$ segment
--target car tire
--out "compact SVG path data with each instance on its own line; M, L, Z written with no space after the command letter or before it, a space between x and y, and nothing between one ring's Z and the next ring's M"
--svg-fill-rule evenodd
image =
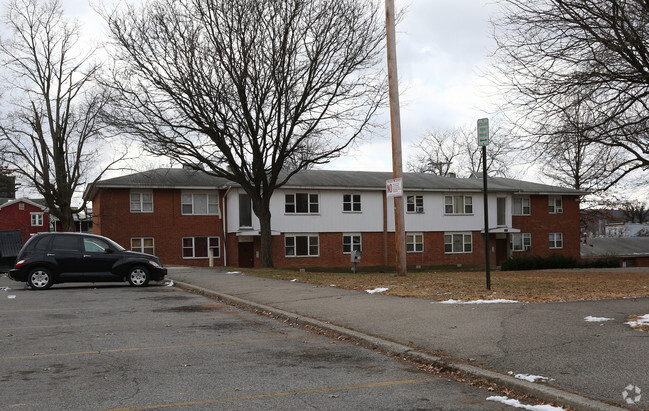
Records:
M147 268L140 266L135 266L130 268L127 275L127 279L130 285L136 287L142 287L148 285L150 278L150 274Z
M43 268L35 268L30 271L27 278L28 285L34 290L42 290L47 289L51 287L54 281L53 276L49 269Z

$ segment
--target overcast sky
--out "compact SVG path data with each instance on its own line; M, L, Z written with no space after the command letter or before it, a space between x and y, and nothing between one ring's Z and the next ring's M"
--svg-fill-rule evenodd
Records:
M489 94L485 86L488 82L480 74L488 65L488 54L493 47L489 18L496 9L490 0L395 0L397 9L406 11L397 28L397 51L401 112L403 163L405 168L411 143L429 129L443 129L465 124L474 125L478 118L486 117ZM349 156L337 160L326 167L334 169L392 171L390 128L386 128L367 140L361 141ZM104 36L104 24L86 0L62 0L66 15L79 19L84 25L84 33L93 38L100 39ZM389 116L387 110L381 115L387 127ZM117 0L104 0L104 4L116 4Z

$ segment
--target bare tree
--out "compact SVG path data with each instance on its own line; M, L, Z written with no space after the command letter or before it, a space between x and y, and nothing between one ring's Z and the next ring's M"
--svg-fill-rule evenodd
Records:
M638 223L642 224L649 221L649 208L646 203L636 200L630 200L624 202L620 204L621 210L624 215L629 222L634 223Z
M408 159L408 171L430 173L445 176L451 173L468 175L482 173L482 150L477 144L477 131L475 126L471 127L467 125L453 129L441 130L430 130L411 146L418 151ZM504 129L499 125L495 125L490 132L490 140L488 148L487 169L490 175L508 177L513 177L514 145Z
M378 5L370 0L154 0L143 5L105 14L116 46L117 61L111 82L120 95L118 102L121 109L111 116L114 125L141 138L150 153L170 156L183 164L197 167L204 166L206 172L227 178L239 184L251 198L254 212L261 222L261 265L272 266L270 196L295 173L311 165L326 163L343 152L370 124L371 117L385 98L384 76L376 69L381 57L384 31Z
M552 146L555 139L561 142L553 147L560 150L568 143L575 154L583 153L583 145L578 147L574 143L589 143L588 150L593 157L604 155L610 162L604 166L610 169L592 170L593 175L604 173L605 187L609 187L636 170L649 168L649 112L647 108L649 92L649 3L644 0L614 0L600 1L578 0L499 0L502 7L502 17L495 21L495 36L498 46L495 56L495 70L503 95L507 100L504 106L518 127L518 132L543 151ZM564 125L578 121L578 129L572 128L567 136ZM575 170L570 170L563 175L575 174Z
M8 110L0 115L0 133L6 141L6 162L10 169L43 196L50 213L60 220L64 231L74 230L73 214L86 207L75 208L72 203L75 192L86 184L88 176L96 165L100 154L95 143L103 137L98 115L109 99L105 94L92 88L92 83L98 71L98 66L89 63L90 54L80 54L79 49L79 26L63 17L61 3L57 0L44 1L36 0L13 0L8 5L4 21L13 36L0 42L0 52L7 84L9 104L2 107Z
M597 194L602 193L618 182L625 174L623 165L627 162L628 156L622 148L601 144L596 141L597 136L593 136L594 131L589 126L595 121L592 117L592 110L589 106L575 99L575 103L558 114L557 124L547 123L546 127L547 136L540 138L541 151L537 151L536 161L541 161L543 174L555 181L563 185Z

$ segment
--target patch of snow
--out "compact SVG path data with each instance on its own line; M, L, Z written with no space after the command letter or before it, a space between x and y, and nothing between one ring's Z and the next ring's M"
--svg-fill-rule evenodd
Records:
M520 408L532 411L555 411L564 410L564 408L558 407L553 406L544 404L545 405L531 405L523 404L519 401L515 399L511 399L505 396L490 396L485 400L499 402L503 404L517 408Z
M370 294L381 293L389 290L389 288L376 288L372 290L366 290L364 291Z
M330 287L336 287L336 285L334 284L330 284Z
M518 379L525 380L531 382L544 381L548 381L551 380L547 377L537 375L525 374L521 373L517 374L515 374L511 371L509 371L508 374L513 376Z
M485 300L471 300L467 301L450 299L449 300L438 302L441 304L482 304L505 303L518 303L518 301L514 300L501 299Z
M0 287L1 292L2 291L7 291L11 289L8 287Z
M297 279L293 279L291 280L289 281L291 282L297 282Z
M635 327L648 326L649 326L649 314L645 314L645 315L640 316L635 320L627 322L625 324L635 328Z
M15 299L16 297L16 295L8 295L8 299Z
M165 284L165 286L166 286L170 287L174 285L174 284L173 280L169 280L171 281L167 281Z
M614 318L600 317L588 316L583 319L587 322L601 322L610 321L614 320Z
M231 271L229 272L226 273L232 275L235 274L240 274L240 272L238 271Z

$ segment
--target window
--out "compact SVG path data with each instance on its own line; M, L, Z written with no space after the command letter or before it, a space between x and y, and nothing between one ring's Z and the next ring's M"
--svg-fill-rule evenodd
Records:
M562 198L560 197L550 197L549 200L549 213L552 214L559 214L563 213L562 202Z
M285 213L296 214L317 214L319 211L319 198L318 194L299 193L285 194Z
M362 251L362 247L361 236L360 234L343 234L343 254L350 254L354 250L358 251Z
M43 213L31 213L31 226L43 226Z
M18 206L20 211L24 210L25 206L25 204L21 202Z
M212 250L214 258L220 258L220 237L186 237L182 239L182 243L183 259L189 259L196 258L194 259L209 258L208 250Z
M361 212L361 194L343 194L343 212Z
M530 215L531 213L530 203L530 199L526 197L513 197L512 202L512 215Z
M251 201L250 197L246 194L239 194L239 227L252 228L252 212Z
M220 213L217 194L197 193L182 193L181 199L182 215L219 215Z
M68 235L58 235L54 237L52 244L52 250L59 251L80 251L80 245L78 236Z
M504 197L497 197L497 226L502 227L502 226L506 226L506 198Z
M84 237L83 240L84 251L87 252L104 253L111 248L109 244L102 240L97 238L88 237Z
M531 233L512 233L510 242L512 251L531 251Z
M452 196L445 196L445 214L473 214L472 201L472 196L456 195Z
M285 238L285 257L315 257L319 256L319 237L316 235L287 235Z
M152 192L130 192L130 213L149 213L153 212L153 199Z
M472 253L472 235L464 233L448 233L444 235L444 241L445 253Z
M141 238L131 238L131 250L134 251L148 254L155 255L154 239L150 237L145 237Z
M410 195L408 196L407 197L407 212L412 213L423 213L424 211L423 200L423 196L419 195Z
M406 233L406 252L423 252L423 233Z
M549 248L552 249L558 249L563 248L563 234L561 233L550 233L549 236Z

